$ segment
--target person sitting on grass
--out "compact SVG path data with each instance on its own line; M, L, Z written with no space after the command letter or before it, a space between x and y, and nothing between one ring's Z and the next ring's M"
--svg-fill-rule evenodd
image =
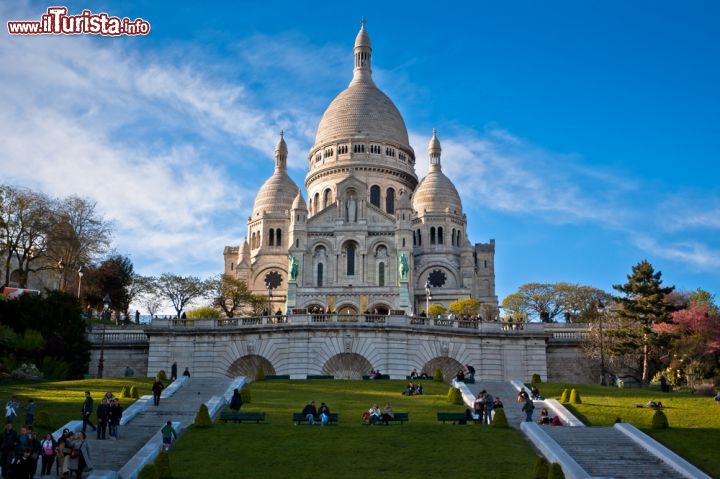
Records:
M404 392L401 394L409 396L414 394L415 388L413 384L412 383L408 383Z
M418 374L416 369L414 368L410 374L410 379L414 379L418 378Z
M551 423L551 420L549 416L548 412L546 408L543 408L541 412L539 420L536 422L541 425L547 425Z
M382 418L382 414L379 408L377 403L374 403L368 412L369 416L369 421L371 425L373 425L377 423Z
M318 411L320 420L320 425L325 427L328 423L330 416L330 411L328 406L323 402L321 402L321 405Z
M563 426L563 425L559 417L559 416L556 415L552 420L551 425L554 426Z
M385 424L385 425L389 425L389 421L393 419L394 419L394 412L389 402L385 405L382 416L382 418Z
M429 377L427 373L423 370L422 370L420 374L420 378L423 379L428 379Z
M662 402L660 401L654 401L650 400L646 405L647 407L653 409L662 409L663 407Z
M419 383L415 389L414 395L422 395L424 394L424 390L422 384Z
M302 414L306 417L307 421L310 425L313 425L317 416L317 410L314 399L308 404L303 408Z
M714 398L715 401L720 404L720 391L718 391L718 392Z

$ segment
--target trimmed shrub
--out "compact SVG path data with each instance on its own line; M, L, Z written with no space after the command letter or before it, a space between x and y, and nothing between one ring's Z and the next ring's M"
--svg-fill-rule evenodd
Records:
M160 479L169 479L172 477L171 472L169 455L165 450L161 450L154 462L157 469L158 477Z
M49 428L51 425L51 418L50 413L44 410L39 411L34 419L34 425Z
M157 467L153 464L146 464L141 470L138 476L138 479L159 479Z
M433 381L438 382L444 382L444 380L442 372L439 368L437 368L434 373L433 376Z
M582 401L579 393L577 393L576 389L573 388L571 391L569 400L570 404L582 404Z
M509 424L505 413L504 408L494 409L494 414L492 422L492 427L503 428L508 428Z
M165 370L160 370L157 374L157 378L162 381L167 381L167 374Z
M568 389L564 389L561 396L560 401L562 403L567 403L569 399L569 393Z
M533 386L537 384L541 384L541 378L539 374L533 374L531 380L531 385Z
M138 399L139 397L139 392L136 386L134 386L134 385L130 387L129 393L131 398Z
M622 423L622 421L621 417L617 416L614 422L615 424Z
M130 398L130 387L128 386L123 386L119 394L119 397L122 398Z
M205 404L201 404L197 413L194 420L194 426L201 428L208 428L212 426L212 420L211 420L207 406Z
M243 403L251 403L251 391L249 388L245 387L245 388L240 389L240 395Z
M665 429L669 428L669 425L667 417L663 411L656 410L652 418L652 426L651 424L652 429Z
M533 468L532 479L547 479L549 470L549 465L547 459L543 457L538 457L535 463Z
M255 381L261 381L265 380L265 375L264 368L262 367L260 367L257 371L255 378Z
M547 474L547 479L565 479L565 476L559 463L552 463L550 466L548 476Z
M460 405L464 404L464 403L461 392L458 388L453 387L449 389L447 396L448 401L452 404Z

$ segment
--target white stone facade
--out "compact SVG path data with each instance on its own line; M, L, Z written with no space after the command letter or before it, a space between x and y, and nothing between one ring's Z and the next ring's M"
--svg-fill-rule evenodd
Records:
M355 40L353 81L331 103L320 121L314 144L308 155L309 166L304 185L308 201L287 174L287 147L282 135L275 151L275 171L258 192L248 226L248 234L241 246L224 248L225 273L244 279L256 294L267 296L273 312L316 308L344 313L368 312L418 314L426 308L426 283L430 285L432 302L446 305L458 299L473 297L496 309L494 265L494 242L473 245L467 238L467 221L458 192L441 170L441 144L434 131L429 147L430 172L419 184L415 171L415 153L410 145L404 120L394 104L373 82L371 66L372 49L369 35L363 27ZM288 254L297 261L298 275L294 281L289 275ZM404 277L400 271L404 259L409 269Z

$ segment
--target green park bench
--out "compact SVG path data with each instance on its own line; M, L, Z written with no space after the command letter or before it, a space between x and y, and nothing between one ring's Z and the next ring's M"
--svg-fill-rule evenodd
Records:
M391 377L387 374L381 374L377 379L385 380L389 380L390 378ZM362 378L364 380L369 380L372 378L368 375L363 375Z
M290 375L266 375L265 378L265 380L288 380L290 379Z
M332 375L307 375L307 379L310 380L334 380L334 376Z
M409 413L403 413L395 412L393 418L388 420L388 423L398 423L402 425L405 422L409 422ZM376 424L384 424L384 420L380 419ZM364 423L369 426L369 421L368 423Z
M254 421L258 424L265 421L266 412L250 412L246 413L234 412L222 412L219 419L223 422L227 423L227 422L231 421L235 423L241 423L244 421Z
M443 422L443 424L450 420L454 424L458 423L462 423L466 421L466 417L464 412L437 412L437 420Z
M307 421L307 417L302 413L293 413L292 418L293 422L297 425L304 423L310 424ZM330 413L329 416L328 424L333 424L337 425L339 419L337 413ZM315 420L315 424L320 424L320 419L316 416Z

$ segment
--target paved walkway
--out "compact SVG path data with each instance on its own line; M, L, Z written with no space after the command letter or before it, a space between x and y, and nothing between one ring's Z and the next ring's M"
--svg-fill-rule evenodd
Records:
M595 477L632 478L666 478L671 479L684 477L659 460L618 430L611 427L544 427L543 430L553 439L591 476Z
M224 393L231 381L227 378L191 378L189 382L168 399L162 399L159 406L149 405L146 410L140 413L126 425L119 427L119 440L97 440L94 432L88 427L88 436L90 449L95 472L120 470L132 457L169 420L182 422L186 424L192 423L200 404L206 402L213 396L220 396Z

